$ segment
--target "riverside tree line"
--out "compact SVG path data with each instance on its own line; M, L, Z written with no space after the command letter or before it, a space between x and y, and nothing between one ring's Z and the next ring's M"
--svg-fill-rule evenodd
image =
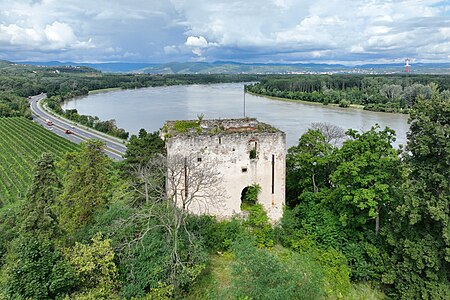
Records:
M245 86L247 91L258 94L289 99L323 103L325 105L336 104L342 107L347 107L352 104L363 106L367 110L387 112L397 112L408 113L409 109L413 107L415 102L418 97L430 99L432 95L432 83L437 84L442 90L446 91L443 97L449 98L450 77L445 75L336 75L301 75L279 76L268 76L263 78L257 83Z

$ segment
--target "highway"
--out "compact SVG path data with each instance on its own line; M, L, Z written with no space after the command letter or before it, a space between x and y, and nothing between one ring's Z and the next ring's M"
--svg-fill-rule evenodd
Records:
M46 94L29 97L30 106L33 116L33 120L54 133L77 144L84 142L90 139L97 139L103 141L105 144L104 152L111 158L118 161L123 160L123 155L127 148L123 141L117 138L109 136L86 127L77 124L69 120L63 118L55 114L50 113L41 107L41 101L46 98ZM48 126L46 120L50 120L53 124L52 126ZM68 135L65 131L69 129L72 133Z

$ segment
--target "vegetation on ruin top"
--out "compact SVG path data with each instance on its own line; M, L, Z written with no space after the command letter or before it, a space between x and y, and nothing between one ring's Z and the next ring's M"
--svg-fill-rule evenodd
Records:
M213 135L224 134L247 133L270 133L281 132L280 130L268 124L257 121L255 118L229 119L219 119L203 120L203 116L199 116L198 120L183 120L167 121L163 127L162 130L164 137L168 138L173 136L182 135Z

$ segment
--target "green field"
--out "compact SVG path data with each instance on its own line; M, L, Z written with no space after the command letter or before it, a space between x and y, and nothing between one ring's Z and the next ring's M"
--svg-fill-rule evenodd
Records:
M39 125L23 117L15 117L11 118L0 118L0 203L6 203L25 196L32 179L35 162L43 152L49 152L55 155L55 159L60 159L66 152L77 150L79 146L51 132Z

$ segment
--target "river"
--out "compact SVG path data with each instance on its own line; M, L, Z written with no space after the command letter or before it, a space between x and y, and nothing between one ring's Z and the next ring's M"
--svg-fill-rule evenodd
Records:
M95 115L102 120L115 119L118 126L128 131L132 134L137 134L140 128L144 128L148 131L154 131L160 129L166 120L189 119L197 119L198 114L204 114L205 119L218 118L240 118L244 116L243 108L244 104L243 83L230 83L226 84L196 85L184 85L113 91L94 94L70 100L61 106L65 109L77 109L80 114ZM245 94L246 117L256 117L260 121L270 124L286 132L286 136L288 147L297 144L298 138L310 127L312 122L328 122L346 129L368 130L377 122L382 128L388 126L397 132L397 140L394 145L406 144L406 134L409 128L407 115L373 112L350 108L344 108L275 100L263 97Z

